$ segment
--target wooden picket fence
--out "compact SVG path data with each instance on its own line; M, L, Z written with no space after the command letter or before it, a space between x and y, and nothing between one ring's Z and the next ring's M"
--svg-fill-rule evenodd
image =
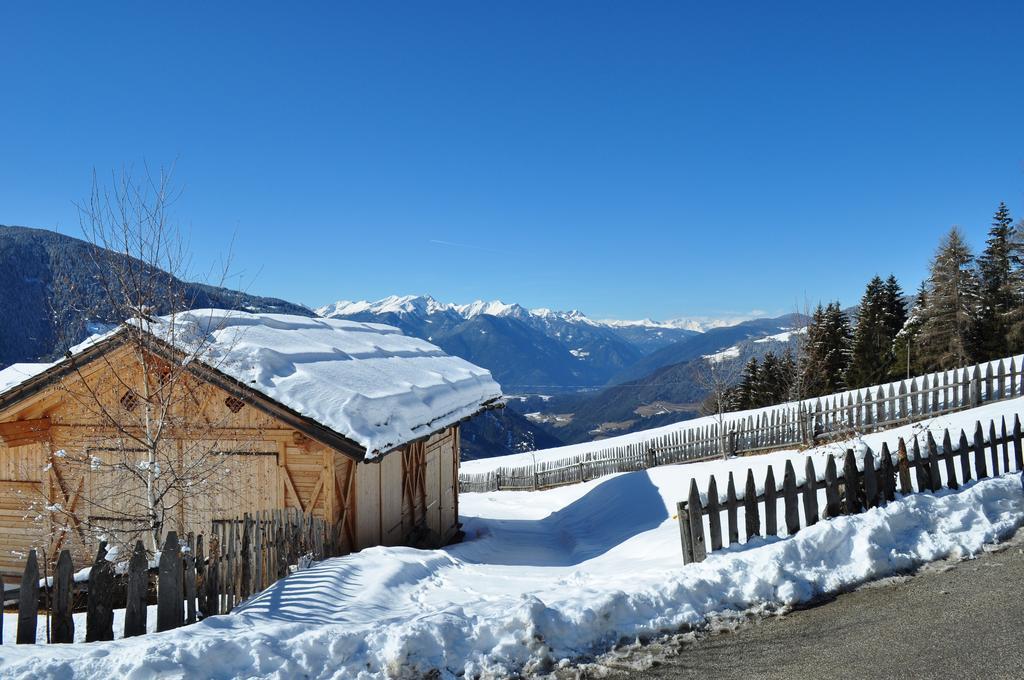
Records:
M859 458L851 448L845 452L840 470L833 454L829 454L820 480L811 457L806 458L804 482L798 485L792 461L786 461L781 487L777 483L772 466L767 469L763 493L758 493L753 470L748 469L743 490L737 494L733 473L729 473L724 500L719 494L717 480L711 475L703 501L695 480L691 480L688 498L676 504L684 564L704 560L708 552L739 544L738 508L744 509L744 543L757 536L778 536L780 499L786 535L791 535L824 519L859 513L895 500L897 491L902 494L958 488L969 481L1024 469L1020 415L1016 415L1009 433L1005 418L1001 418L998 429L994 420L988 423L987 434L981 422L977 422L971 440L962 429L955 441L945 429L940 446L929 430L923 450L917 437L912 438L910 449L902 437L897 440L894 454L886 441L877 454L869 448ZM819 491L824 489L825 507L819 514ZM705 515L708 519L705 533Z
M234 607L306 563L342 554L338 528L294 508L248 513L238 518L214 520L207 536L189 533L182 543L176 531L168 531L157 564L153 565L142 541L137 541L123 574L115 574L115 565L107 559L107 543L101 541L86 582L75 583L71 552L61 550L52 578L41 584L36 550L30 550L19 590L4 594L18 601L17 644L35 644L40 612L48 613L50 643L74 643L75 622L71 613L85 601L87 642L114 639L113 618L114 604L124 602L124 638L147 633L147 605L156 602L156 630L170 630L215 615L229 613ZM0 641L3 622L0 616Z
M715 417L627 444L611 446L555 460L542 460L530 465L500 467L485 473L459 473L459 484L461 492L485 492L501 490L539 490L585 481L606 475L680 463L695 462L730 455L758 453L786 448L797 448L887 429L1000 400L1024 396L1024 356L1017 356L871 387L744 412L725 414L720 424Z

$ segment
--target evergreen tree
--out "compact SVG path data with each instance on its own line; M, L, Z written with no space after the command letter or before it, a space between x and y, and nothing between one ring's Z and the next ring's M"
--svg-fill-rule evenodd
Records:
M800 368L800 379L805 397L813 397L825 394L823 377L821 369L822 348L824 329L824 307L819 303L811 315L806 332L803 337L802 358Z
M891 379L903 379L912 374L920 372L919 341L920 330L924 320L927 301L927 290L925 282L922 282L909 315L901 328L895 335L892 352L893 361L888 374Z
M903 290L894 275L890 274L884 285L883 305L884 309L884 321L887 333L892 342L906 324L908 317Z
M1014 262L1015 232L1007 205L1001 203L995 215L985 250L978 259L980 298L978 325L976 331L979 344L977 358L982 360L1002 357L1009 353L1008 333L1018 306L1016 284L1019 271Z
M919 337L921 366L926 370L946 369L969 364L977 354L975 346L979 299L977 278L973 267L974 261L973 256L959 229L954 227L943 239L931 265L928 286L927 304L924 309L924 318Z
M777 399L777 403L795 399L799 399L797 382L798 370L797 362L794 356L792 347L788 346L783 354L781 361L781 366L785 380Z
M778 357L772 352L767 352L762 359L756 393L757 396L756 401L758 407L773 405L776 401L776 394L777 386L780 380L781 372Z
M848 318L836 301L823 308L819 304L812 316L808 329L803 361L800 369L805 396L819 396L844 390L846 383L846 371L850 364L852 336Z
M875 276L868 283L856 314L856 324L852 344L851 362L846 375L846 384L852 388L868 386L879 382L889 362L892 340L886 318L886 292L885 285L880 277Z
M770 393L772 398L771 404L778 404L789 400L793 391L796 377L796 365L791 348L787 347L783 353L777 359L775 372L770 376L766 391Z
M756 407L756 396L758 389L759 371L759 364L756 357L751 357L745 365L741 379L736 388L735 399L736 408L739 410L746 410Z

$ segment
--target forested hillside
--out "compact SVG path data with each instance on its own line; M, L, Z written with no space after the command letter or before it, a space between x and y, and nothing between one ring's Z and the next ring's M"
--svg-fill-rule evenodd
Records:
M0 367L19 362L29 362L51 357L66 345L80 341L96 329L119 322L105 303L97 268L126 256L99 249L83 240L46 230L0 225L0 330ZM178 282L193 308L213 307L314 316L308 308L279 299L262 297L228 289L196 283ZM155 313L165 313L171 310L157 307Z

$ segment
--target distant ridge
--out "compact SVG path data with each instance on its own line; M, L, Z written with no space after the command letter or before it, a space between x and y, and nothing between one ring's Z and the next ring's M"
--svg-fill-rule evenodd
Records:
M0 225L0 328L0 368L15 362L29 362L50 358L58 350L58 321L51 312L71 309L69 291L60 282L63 278L76 289L76 301L96 310L96 318L87 319L70 316L62 321L71 342L78 342L98 328L124 320L113 318L113 310L103 308L104 297L94 270L93 246L78 238L43 229ZM303 306L276 298L262 297L220 287L178 281L195 308L213 307L239 310L313 316L314 312ZM108 251L104 256L113 261L127 256ZM168 313L170 309L156 308L157 313Z
M750 319L744 315L718 318L708 317L682 318L663 321L648 319L632 320L592 319L579 310L558 311L547 308L528 309L516 303L506 303L499 300L487 301L479 300L465 304L443 303L428 295L392 295L376 301L354 301L342 300L315 309L318 315L326 317L342 317L360 314L393 314L422 317L442 313L453 313L467 320L482 315L521 319L559 320L610 328L637 328L682 330L699 333L712 329L736 325Z

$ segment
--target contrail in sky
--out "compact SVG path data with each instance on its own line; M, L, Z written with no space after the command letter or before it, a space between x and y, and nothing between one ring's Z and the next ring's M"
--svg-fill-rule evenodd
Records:
M503 254L516 254L511 251L495 249L477 245L459 243L435 239L429 239L428 242L431 243L446 246L478 250Z

